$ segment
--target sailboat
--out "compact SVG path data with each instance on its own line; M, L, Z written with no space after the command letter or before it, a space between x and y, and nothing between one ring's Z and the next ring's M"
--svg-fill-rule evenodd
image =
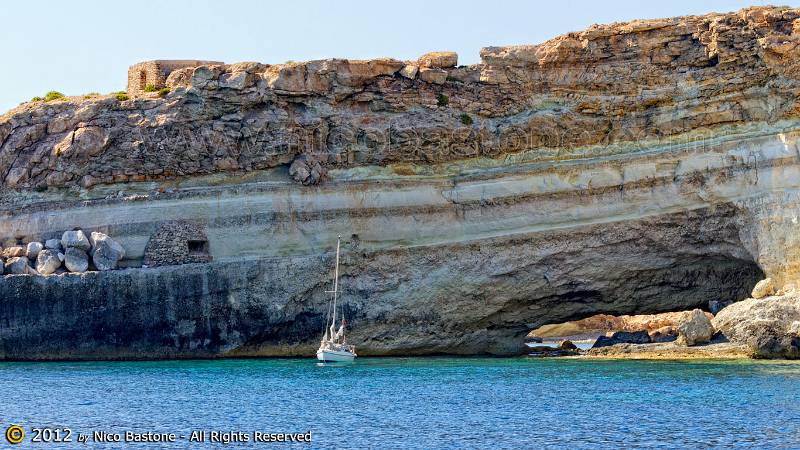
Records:
M355 347L346 343L345 330L346 322L342 316L337 326L337 311L338 281L340 246L341 235L337 239L336 261L334 275L334 284L333 291L325 291L332 294L332 306L329 304L329 314L330 322L326 321L324 332L319 349L317 351L317 359L323 362L352 362L356 356ZM330 313L332 309L332 316Z

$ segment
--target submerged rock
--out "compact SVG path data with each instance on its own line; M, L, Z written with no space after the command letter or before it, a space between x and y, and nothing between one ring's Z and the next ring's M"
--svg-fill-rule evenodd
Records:
M91 250L91 244L90 242L82 230L77 230L75 231L68 231L64 232L61 240L61 244L64 249L75 248L79 249L85 252Z
M677 344L681 345L690 346L706 343L710 341L715 331L714 327L709 319L703 311L699 309L695 309L685 313L677 328L678 335Z
M41 251L38 255L36 263L36 268L39 273L43 275L48 275L54 273L61 265L63 259L63 255L51 249L46 249Z
M88 269L89 263L88 256L86 252L76 247L67 247L65 254L65 259L64 263L66 268L71 272L77 272L79 273L84 272Z
M125 249L118 243L105 234L98 232L94 232L90 234L90 239L92 246L92 260L96 268L102 271L115 269L119 261L125 257Z
M796 359L800 358L800 323L800 295L788 295L779 297L772 297L761 299L749 299L734 303L720 311L713 320L713 325L719 330L732 342L746 345L752 350L755 357L764 358L787 358Z

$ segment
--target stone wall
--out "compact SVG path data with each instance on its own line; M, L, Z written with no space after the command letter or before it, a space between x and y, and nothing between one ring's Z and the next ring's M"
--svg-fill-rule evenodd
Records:
M183 220L163 222L151 236L145 248L144 255L144 264L149 267L195 263L203 263L212 261L210 253L208 238L205 231L205 226L201 223Z
M165 87L167 78L171 72L181 68L223 64L223 62L194 60L155 60L151 61L146 61L135 64L129 67L128 72L127 92L131 94L143 93L147 84L152 84L158 89Z

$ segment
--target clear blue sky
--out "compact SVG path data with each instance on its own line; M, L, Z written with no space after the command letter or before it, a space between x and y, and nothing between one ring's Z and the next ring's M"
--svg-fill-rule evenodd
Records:
M236 1L135 0L131 1L49 1L30 0L3 3L0 13L0 40L2 44L4 65L0 73L0 113L47 90L57 90L69 95L125 89L127 67L136 61L154 59L207 59L228 62L251 61L274 63L333 57L359 58L386 57L413 59L426 51L449 50L458 52L461 65L479 62L479 48L483 46L538 43L566 32L580 30L592 24L628 20L736 10L749 5L765 5L765 1L712 0L708 1L685 0L651 1L643 0L597 1L468 1L404 0L387 4L371 1ZM782 4L800 6L800 0L784 0Z

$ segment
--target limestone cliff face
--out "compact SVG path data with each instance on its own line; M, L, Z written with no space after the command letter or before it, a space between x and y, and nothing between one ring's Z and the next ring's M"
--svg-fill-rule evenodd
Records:
M0 237L6 241L45 239L77 226L115 236L126 248L128 270L103 273L3 277L0 281L0 354L8 358L104 358L311 354L321 331L335 235L344 236L343 284L353 340L361 354L515 353L529 330L544 324L582 318L598 313L635 314L705 307L709 300L740 300L765 273L780 282L797 278L800 265L796 228L800 209L800 124L798 120L800 9L754 8L732 13L597 26L534 46L484 48L480 65L456 67L451 54L432 55L414 62L325 60L277 65L246 63L177 69L168 76L169 95L143 94L122 102L110 97L26 104L0 118ZM207 237L213 263L140 269L149 239L169 220L195 223Z

